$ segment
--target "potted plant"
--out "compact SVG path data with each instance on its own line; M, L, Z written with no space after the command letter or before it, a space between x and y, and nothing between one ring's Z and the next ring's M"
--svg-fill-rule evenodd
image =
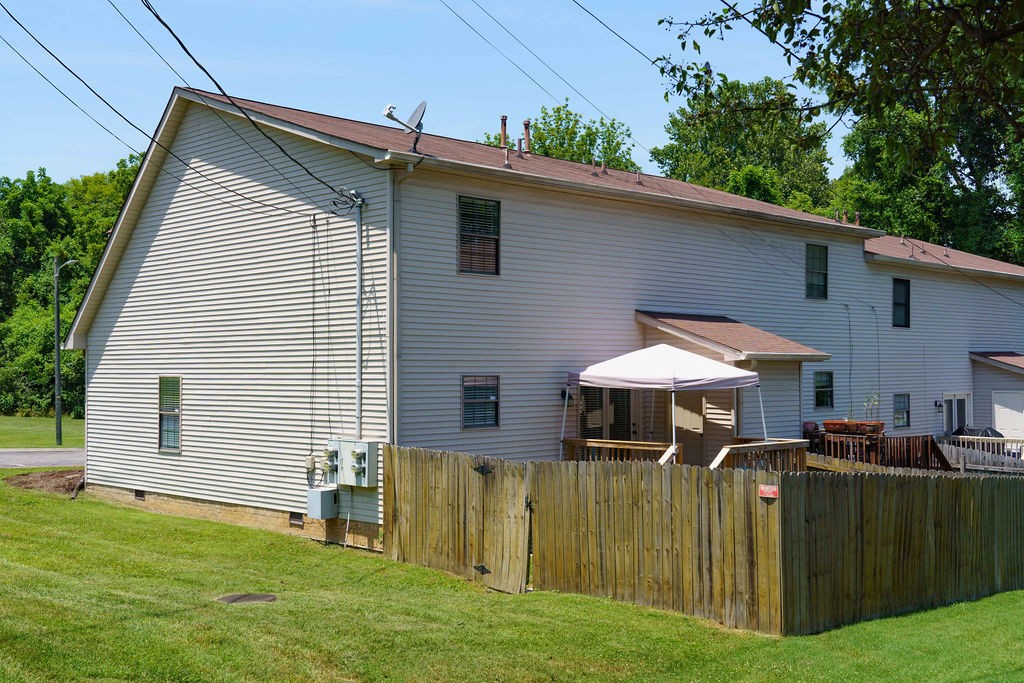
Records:
M878 420L880 397L878 392L874 392L867 397L864 403L864 413L865 421L859 424L861 433L872 435L880 434L884 429L884 422Z

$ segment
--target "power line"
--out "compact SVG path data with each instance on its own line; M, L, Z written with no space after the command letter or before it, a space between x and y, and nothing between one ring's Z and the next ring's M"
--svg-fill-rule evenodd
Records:
M501 22L499 21L486 9L476 0L472 0L474 4L490 18L496 24L550 71L601 115L610 120L615 120L606 113L535 52L529 47ZM640 147L650 154L650 150L630 134L630 138Z
M135 154L142 156L141 152L123 139L94 117L44 74L29 60L0 34L0 40L4 43L27 65L41 78L61 95L73 106L94 123ZM263 215L273 215L261 210L246 208L220 197L215 196L168 170L160 164L159 171L192 189L214 200L244 211L254 212Z
M123 114L43 43L23 24L17 19L1 1L0 8L40 47L56 61L120 118L137 131L178 161L208 181L237 196L247 201L259 204L275 210L290 213L296 215L307 215L296 211L282 207L278 207L258 199L249 197L221 183L207 175L187 162L142 129Z
M210 100L197 91L196 93L224 125L240 140L246 145L283 179L287 182L311 204L317 207L317 202L311 197L282 171L270 161L220 114L216 107L210 106ZM155 47L117 6L112 0L106 0L109 4L168 68L188 87L196 90L183 75L174 68ZM318 207L327 212L322 207Z
M920 253L931 256L941 263L963 276L990 291L998 295L1019 306L1024 307L1024 303L1021 302L975 278L970 274L954 265L937 254L931 253L925 250L923 244L919 242L916 246L919 248ZM914 245L910 238L903 238L913 247Z
M576 0L571 1L594 19L623 42L631 48L652 65L656 65L656 60L650 58L630 41L625 38L597 16L586 7Z
M443 5L482 40L497 52L546 94L557 104L560 101L549 91L520 66L510 57L496 46L474 27L444 0L439 0ZM149 0L143 0L145 3Z
M219 91L253 126L285 156L300 168L313 179L341 198L341 203L349 208L353 207L357 194L354 190L349 190L343 186L339 190L312 172L309 168L293 156L276 140L257 124L247 111L237 104L203 64L195 57L182 40L159 14L149 0L142 0L143 4L157 20L170 34L185 53L202 72L206 75Z

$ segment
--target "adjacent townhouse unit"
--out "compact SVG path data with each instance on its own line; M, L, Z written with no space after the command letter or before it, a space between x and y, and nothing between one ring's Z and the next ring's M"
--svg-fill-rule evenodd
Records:
M340 526L372 546L380 511L373 463L339 503L341 519L319 525L307 518L310 456L319 458L328 441L390 443L521 459L558 458L566 373L626 352L663 343L759 372L767 430L772 437L800 437L803 423L876 410L891 434L943 433L965 424L985 424L1024 436L1024 268L673 180L532 155L527 131L522 149L508 149L426 134L414 142L405 130L176 88L66 342L86 353L88 486L112 496L146 498L176 508L307 527L306 532L336 537ZM657 392L582 387L570 394L570 434L618 440L670 441L667 397ZM731 438L762 433L756 388L678 393L675 407L684 462L707 463Z

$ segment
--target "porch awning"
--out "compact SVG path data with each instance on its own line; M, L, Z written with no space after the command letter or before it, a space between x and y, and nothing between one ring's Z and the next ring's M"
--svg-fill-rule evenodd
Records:
M1016 373L1024 374L1024 354L1011 351L1000 351L998 352L970 352L969 356L971 360L978 361Z
M631 352L593 365L568 375L568 385L634 389L689 390L708 390L753 386L759 383L758 373L731 366L666 344L662 344Z
M828 360L831 355L745 323L724 316L655 312L638 310L635 317L639 322L669 334L722 354L723 359L730 361L748 360L814 362Z

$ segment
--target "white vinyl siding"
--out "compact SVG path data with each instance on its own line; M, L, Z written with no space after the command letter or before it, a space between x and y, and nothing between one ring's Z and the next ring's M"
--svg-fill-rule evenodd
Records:
M444 448L517 458L557 457L562 411L560 396L567 372L643 347L645 331L635 318L636 309L722 314L827 351L833 338L846 338L841 306L804 298L803 258L806 234L776 227L754 238L739 219L709 218L682 211L653 208L419 172L403 183L399 244L399 441L407 445ZM451 272L457 237L455 208L458 195L494 197L502 202L501 278L461 278ZM459 430L459 374L492 371L502 377L502 439ZM862 241L840 237L830 251L830 265L850 263L864 272ZM799 374L792 381L793 394L780 402L792 408L790 415L772 415L784 435L800 435ZM849 282L837 276L830 279L830 290L843 291ZM780 262L767 268L765 260Z
M319 211L316 245L307 215L316 211L302 193L329 207L329 192L284 158L247 123L229 116L238 131L290 178L285 181L207 109L189 106L172 148L210 179L168 157L167 170L190 184L160 173L88 334L87 373L89 482L281 510L305 511L307 486L304 456L324 446L328 437L354 431L354 213L328 219ZM363 438L386 440L388 425L386 393L387 283L387 174L327 147L289 135L273 133L305 165L334 185L358 189L365 199ZM157 456L157 377L179 375L187 392L186 409L181 413L182 453L172 459ZM353 503L353 519L377 520L377 491L358 491ZM215 186L213 179L250 197L299 213L266 209ZM314 334L316 339L316 374L311 396ZM311 311L313 277L317 277L316 312Z
M994 412L994 406L997 402L994 394L1002 392L1018 393L1024 391L1024 374L1001 368L979 361L972 362L974 389L974 426L983 427L996 425L996 416Z

